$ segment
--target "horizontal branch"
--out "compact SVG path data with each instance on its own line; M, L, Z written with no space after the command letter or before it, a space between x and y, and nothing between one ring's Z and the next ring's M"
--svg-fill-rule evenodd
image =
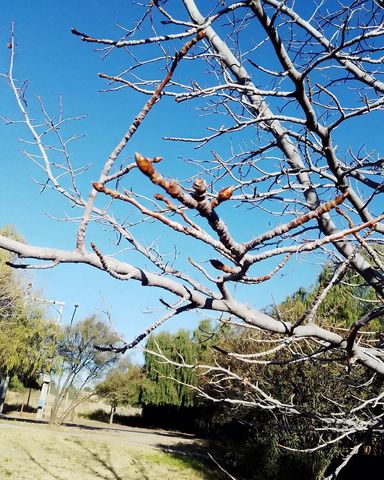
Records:
M266 314L248 306L240 303L234 299L215 299L204 295L196 290L190 289L171 278L167 278L162 275L155 274L109 257L104 257L104 267L98 255L92 253L76 251L69 251L52 248L32 246L0 235L0 247L21 257L61 263L79 263L89 265L104 271L106 266L110 270L120 275L131 275L132 279L140 282L144 286L158 287L192 303L199 309L229 313L248 324L256 326L266 331L288 336L303 337L312 337L326 342L336 348L346 349L348 343L341 336L316 325L301 325L293 330L291 323L277 320ZM367 350L359 346L355 346L354 355L355 359L378 373L384 374L384 361L377 356L374 350Z

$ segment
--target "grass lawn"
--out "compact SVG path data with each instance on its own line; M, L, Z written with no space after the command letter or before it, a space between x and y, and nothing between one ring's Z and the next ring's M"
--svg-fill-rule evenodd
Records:
M185 480L213 480L218 478L201 463L187 456L178 458L166 453L149 448L120 444L116 438L103 431L90 434L74 429L62 427L50 427L46 425L27 425L16 422L0 422L0 480L34 480L93 480L97 479L110 480Z

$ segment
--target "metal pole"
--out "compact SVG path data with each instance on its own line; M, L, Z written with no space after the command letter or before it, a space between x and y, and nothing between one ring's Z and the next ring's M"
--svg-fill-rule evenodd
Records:
M44 410L46 403L48 395L50 382L51 382L51 378L49 374L44 374L42 380L43 381L40 393L40 397L38 403L36 414L36 419L43 419ZM57 311L58 316L57 321L60 325L61 321L64 307L65 307L65 302L60 302L60 301L35 298L38 302L45 304L56 305L58 306Z
M73 322L77 308L79 307L79 304L75 304L74 307L74 308L70 322L70 327L72 327Z
M9 375L6 375L2 380L1 378L0 387L0 413L4 412L3 411L3 408L5 403L5 399L7 392L10 378Z

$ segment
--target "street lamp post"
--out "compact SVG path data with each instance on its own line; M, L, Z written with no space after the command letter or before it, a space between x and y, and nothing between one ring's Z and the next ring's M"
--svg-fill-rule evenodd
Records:
M42 386L40 392L40 397L38 403L36 414L36 419L42 419L46 402L48 396L51 379L50 374L43 374L42 379ZM38 299L41 303L53 305L57 306L57 315L58 313L57 321L59 324L61 323L63 311L65 306L65 302L55 301L57 300Z
M70 327L72 327L73 322L77 308L79 307L79 304L75 304L74 307L74 308L70 322Z
M70 328L72 327L73 321L77 310L79 306L79 304L74 304L74 308L70 322ZM67 390L66 394L64 406L64 411L66 411L68 402L69 393Z

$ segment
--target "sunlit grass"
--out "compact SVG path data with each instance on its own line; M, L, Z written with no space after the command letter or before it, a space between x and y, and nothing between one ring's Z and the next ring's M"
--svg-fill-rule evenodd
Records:
M51 428L45 425L27 425L16 423L5 422L0 424L0 479L21 480L33 479L46 480L92 480L96 479L113 480L129 480L133 479L142 480L195 480L214 479L212 472L208 472L206 467L197 460L186 455L177 458L169 454L143 447L139 448L132 446L119 444L119 437L111 436L107 431L91 432L86 432L60 427Z

